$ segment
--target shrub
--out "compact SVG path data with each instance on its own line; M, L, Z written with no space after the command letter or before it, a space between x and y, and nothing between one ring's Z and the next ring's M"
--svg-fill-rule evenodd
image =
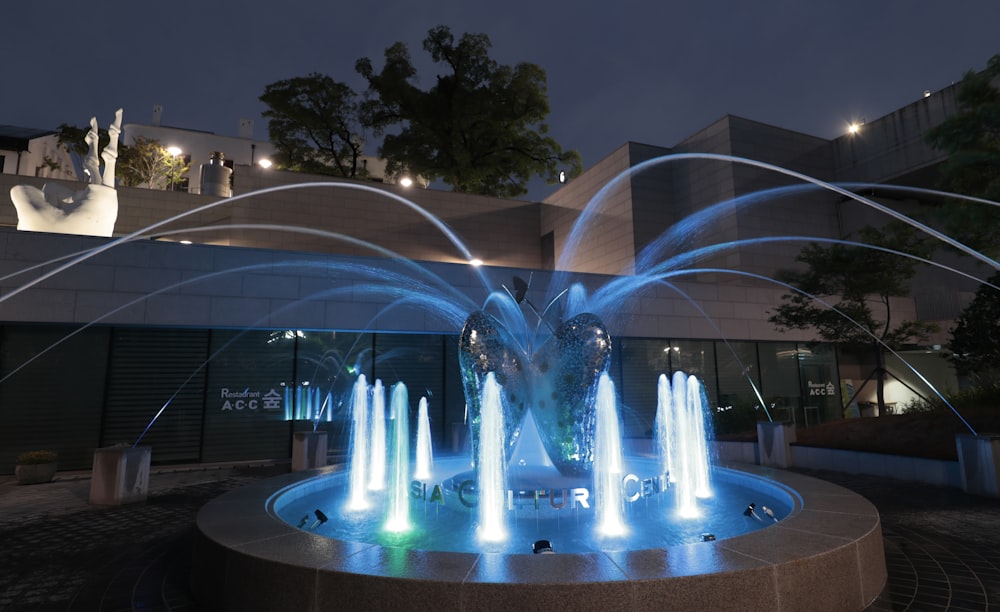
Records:
M22 453L17 456L16 464L21 465L26 465L52 463L57 460L57 453L53 451L43 450L35 450Z

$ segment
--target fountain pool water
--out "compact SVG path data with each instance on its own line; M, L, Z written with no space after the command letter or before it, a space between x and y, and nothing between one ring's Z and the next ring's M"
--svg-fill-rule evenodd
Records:
M269 504L271 512L288 523L320 535L341 540L428 551L528 553L534 540L547 539L563 553L658 548L731 537L773 525L795 506L792 495L763 481L744 483L730 471L720 470L710 488L704 421L707 415L699 381L677 372L672 386L660 381L661 395L672 396L657 409L670 424L668 442L658 445L660 456L626 456L622 448L614 386L607 374L602 374L581 409L594 415L592 472L561 473L549 458L531 410L526 411L509 458L502 440L509 411L504 410L503 391L491 372L482 383L480 439L477 457L459 456L433 463L427 424L427 398L420 398L416 460L410 460L405 432L386 445L369 424L385 418L373 400L381 391L380 380L371 388L360 375L353 391L353 439L349 470L283 489ZM406 479L407 486L387 487L368 480L372 465L383 464L386 455L374 456L370 449L392 448L388 470ZM395 425L406 411L397 406L388 420ZM318 523L309 518L316 512L335 519ZM402 382L393 387L405 396ZM675 467L670 473L662 470L668 463ZM751 503L760 510L745 513Z
M395 531L385 528L388 498L373 501L376 512L359 513L348 510L347 472L339 472L298 483L276 493L269 503L270 511L290 525L297 525L313 534L338 540L422 551L530 554L532 542L547 538L559 554L651 549L703 542L705 533L721 540L777 524L758 509L759 520L742 514L749 503L772 509L778 518L788 516L796 505L795 494L764 479L747 477L727 469L717 469L713 474L717 492L711 498L701 501L697 518L686 517L677 512L676 488L660 491L659 479L654 476L657 462L651 458L627 457L623 487L627 499L623 520L625 528L621 535L602 536L589 486L522 488L508 490L506 537L496 541L483 541L476 535L479 522L475 507L466 506L477 501L474 494L450 488L458 474L471 492L473 482L467 479L469 463L464 457L436 461L434 475L428 480L411 480L409 488L411 530ZM333 519L313 527L313 514L317 509Z

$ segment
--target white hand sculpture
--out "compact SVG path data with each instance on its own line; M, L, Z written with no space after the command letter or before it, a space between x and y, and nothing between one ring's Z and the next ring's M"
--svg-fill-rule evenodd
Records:
M110 142L101 153L105 166L102 177L97 153L98 129L96 118L90 120L90 130L84 139L89 145L89 151L84 161L84 170L88 183L83 189L75 192L59 184L44 184L41 190L33 186L19 185L11 188L11 198L18 215L18 230L101 236L108 237L112 236L118 213L118 202L115 187L115 169L122 114L122 108L115 112L115 120L109 127Z

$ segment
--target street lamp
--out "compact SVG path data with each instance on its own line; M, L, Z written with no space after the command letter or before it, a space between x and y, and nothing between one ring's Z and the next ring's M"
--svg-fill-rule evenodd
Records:
M171 191L175 191L175 170L177 157L182 154L182 150L176 146L169 146L166 150L171 156L173 158L170 169L170 183Z

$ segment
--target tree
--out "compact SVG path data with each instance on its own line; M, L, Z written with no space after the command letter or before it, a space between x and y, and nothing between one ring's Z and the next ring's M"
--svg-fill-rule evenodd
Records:
M837 311L827 308L802 293L797 292L784 295L782 303L768 319L779 329L814 329L822 340L845 344L872 345L877 362L872 374L876 379L876 393L880 414L886 414L884 398L884 346L896 349L907 343L925 341L929 333L938 330L935 325L918 321L893 322L891 298L910 295L909 282L917 269L914 260L880 250L841 244L826 246L811 243L802 249L796 259L807 267L801 271L782 271L780 278L799 290L833 303ZM859 231L859 242L924 257L928 255L932 247L913 227L899 221L892 221L881 228L866 227ZM878 307L881 316L876 316L873 305Z
M145 186L150 189L168 189L180 182L190 166L183 157L172 155L157 140L137 137L132 146L119 148L119 156L117 166L117 176L121 186L132 187Z
M959 110L924 135L928 144L949 154L949 158L941 167L941 189L1000 202L1000 90L994 83L1000 76L1000 55L993 55L983 72L968 71L962 79L956 92L956 100ZM997 374L998 341L1000 337L1000 292L987 285L981 285L973 301L962 312L951 330L952 361L958 372L987 382ZM962 242L995 258L1000 256L1000 208L959 200L951 200L937 211L949 232ZM1000 281L1000 275L995 274L990 282L995 285Z
M526 183L538 174L551 183L557 182L560 169L565 167L569 176L579 175L582 164L578 152L564 150L548 133L548 126L543 122L549 113L545 72L536 64L501 65L489 57L490 39L484 34L464 34L457 42L447 26L438 26L430 30L422 45L434 61L447 69L429 90L421 90L414 84L417 74L405 44L399 42L386 49L384 67L377 73L368 57L357 60L356 69L368 82L371 98L361 105L365 121L384 138L379 154L387 159L387 172L406 171L451 185L455 191L512 198L527 193ZM384 133L391 128L399 130L393 133Z
M950 156L941 167L940 185L942 189L960 194L1000 201L1000 90L992 82L1000 77L1000 55L995 55L989 61L985 70L981 72L968 71L956 90L956 101L959 111L925 133L925 141L935 148L947 152ZM949 232L970 246L996 257L1000 252L1000 208L955 200L940 209Z
M144 185L148 188L166 189L180 183L189 169L189 165L183 157L171 155L157 140L138 137L132 147L119 142L116 169L116 179L119 184L126 187L135 187ZM68 151L83 157L87 155L89 146L84 140L89 129L69 125L64 123L57 128L57 142ZM107 129L99 128L98 150L103 150L109 142L109 135Z
M279 165L291 170L322 174L331 174L352 178L364 176L364 169L358 167L364 144L364 127L360 121L357 94L348 86L322 74L312 73L307 76L279 81L266 86L264 94L259 99L269 107L262 115L269 119L269 138L276 150L276 160Z
M980 287L971 303L965 308L950 331L951 337L952 362L959 374L971 376L985 383L993 382L1000 373L1000 300L996 289L985 284ZM988 280L993 286L1000 286L1000 273L996 273Z

